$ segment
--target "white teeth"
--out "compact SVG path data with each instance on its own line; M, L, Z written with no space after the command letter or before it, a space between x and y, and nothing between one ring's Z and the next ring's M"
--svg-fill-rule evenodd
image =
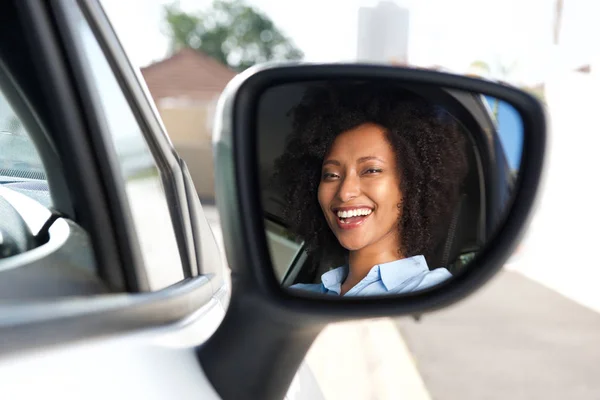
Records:
M338 211L337 214L338 218L347 218L359 216L366 216L371 214L373 210L369 209L354 209L356 210L344 211Z

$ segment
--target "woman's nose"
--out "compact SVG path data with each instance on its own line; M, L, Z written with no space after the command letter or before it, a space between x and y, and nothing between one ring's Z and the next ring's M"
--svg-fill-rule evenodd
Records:
M354 174L349 174L344 177L341 183L338 190L338 195L339 199L343 202L348 202L354 198L358 197L361 191L360 186L360 181L358 177Z

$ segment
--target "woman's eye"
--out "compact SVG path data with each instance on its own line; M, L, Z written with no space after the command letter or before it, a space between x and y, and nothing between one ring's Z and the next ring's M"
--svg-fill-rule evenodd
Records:
M331 179L335 179L337 176L337 174L333 173L329 173L325 172L327 173L323 173L323 178L324 180Z
M374 168L370 168L365 171L366 174L374 174L382 172L382 169Z

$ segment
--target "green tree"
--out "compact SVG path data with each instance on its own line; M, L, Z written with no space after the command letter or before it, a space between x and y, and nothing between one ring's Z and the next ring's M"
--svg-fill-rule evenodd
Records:
M164 7L164 18L166 25L166 34L170 40L170 50L171 54L186 47L202 51L217 60L236 70L241 71L255 64L268 61L297 60L303 58L303 53L278 29L270 18L258 10L248 5L242 0L215 0L208 10L192 14L183 11L177 2L171 4Z
M471 63L470 66L471 69L479 70L486 74L489 74L491 70L490 69L489 65L485 62L480 60L478 60Z

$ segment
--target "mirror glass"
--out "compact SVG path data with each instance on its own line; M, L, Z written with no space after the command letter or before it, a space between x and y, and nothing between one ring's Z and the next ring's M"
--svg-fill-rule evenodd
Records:
M267 89L260 98L257 117L258 153L264 223L275 275L282 286L298 295L319 293L329 296L367 296L400 295L428 289L448 280L465 270L500 225L511 204L522 156L523 130L520 113L507 102L479 93L464 92L441 87L376 80L371 82L337 80L332 82L316 81L287 83Z

